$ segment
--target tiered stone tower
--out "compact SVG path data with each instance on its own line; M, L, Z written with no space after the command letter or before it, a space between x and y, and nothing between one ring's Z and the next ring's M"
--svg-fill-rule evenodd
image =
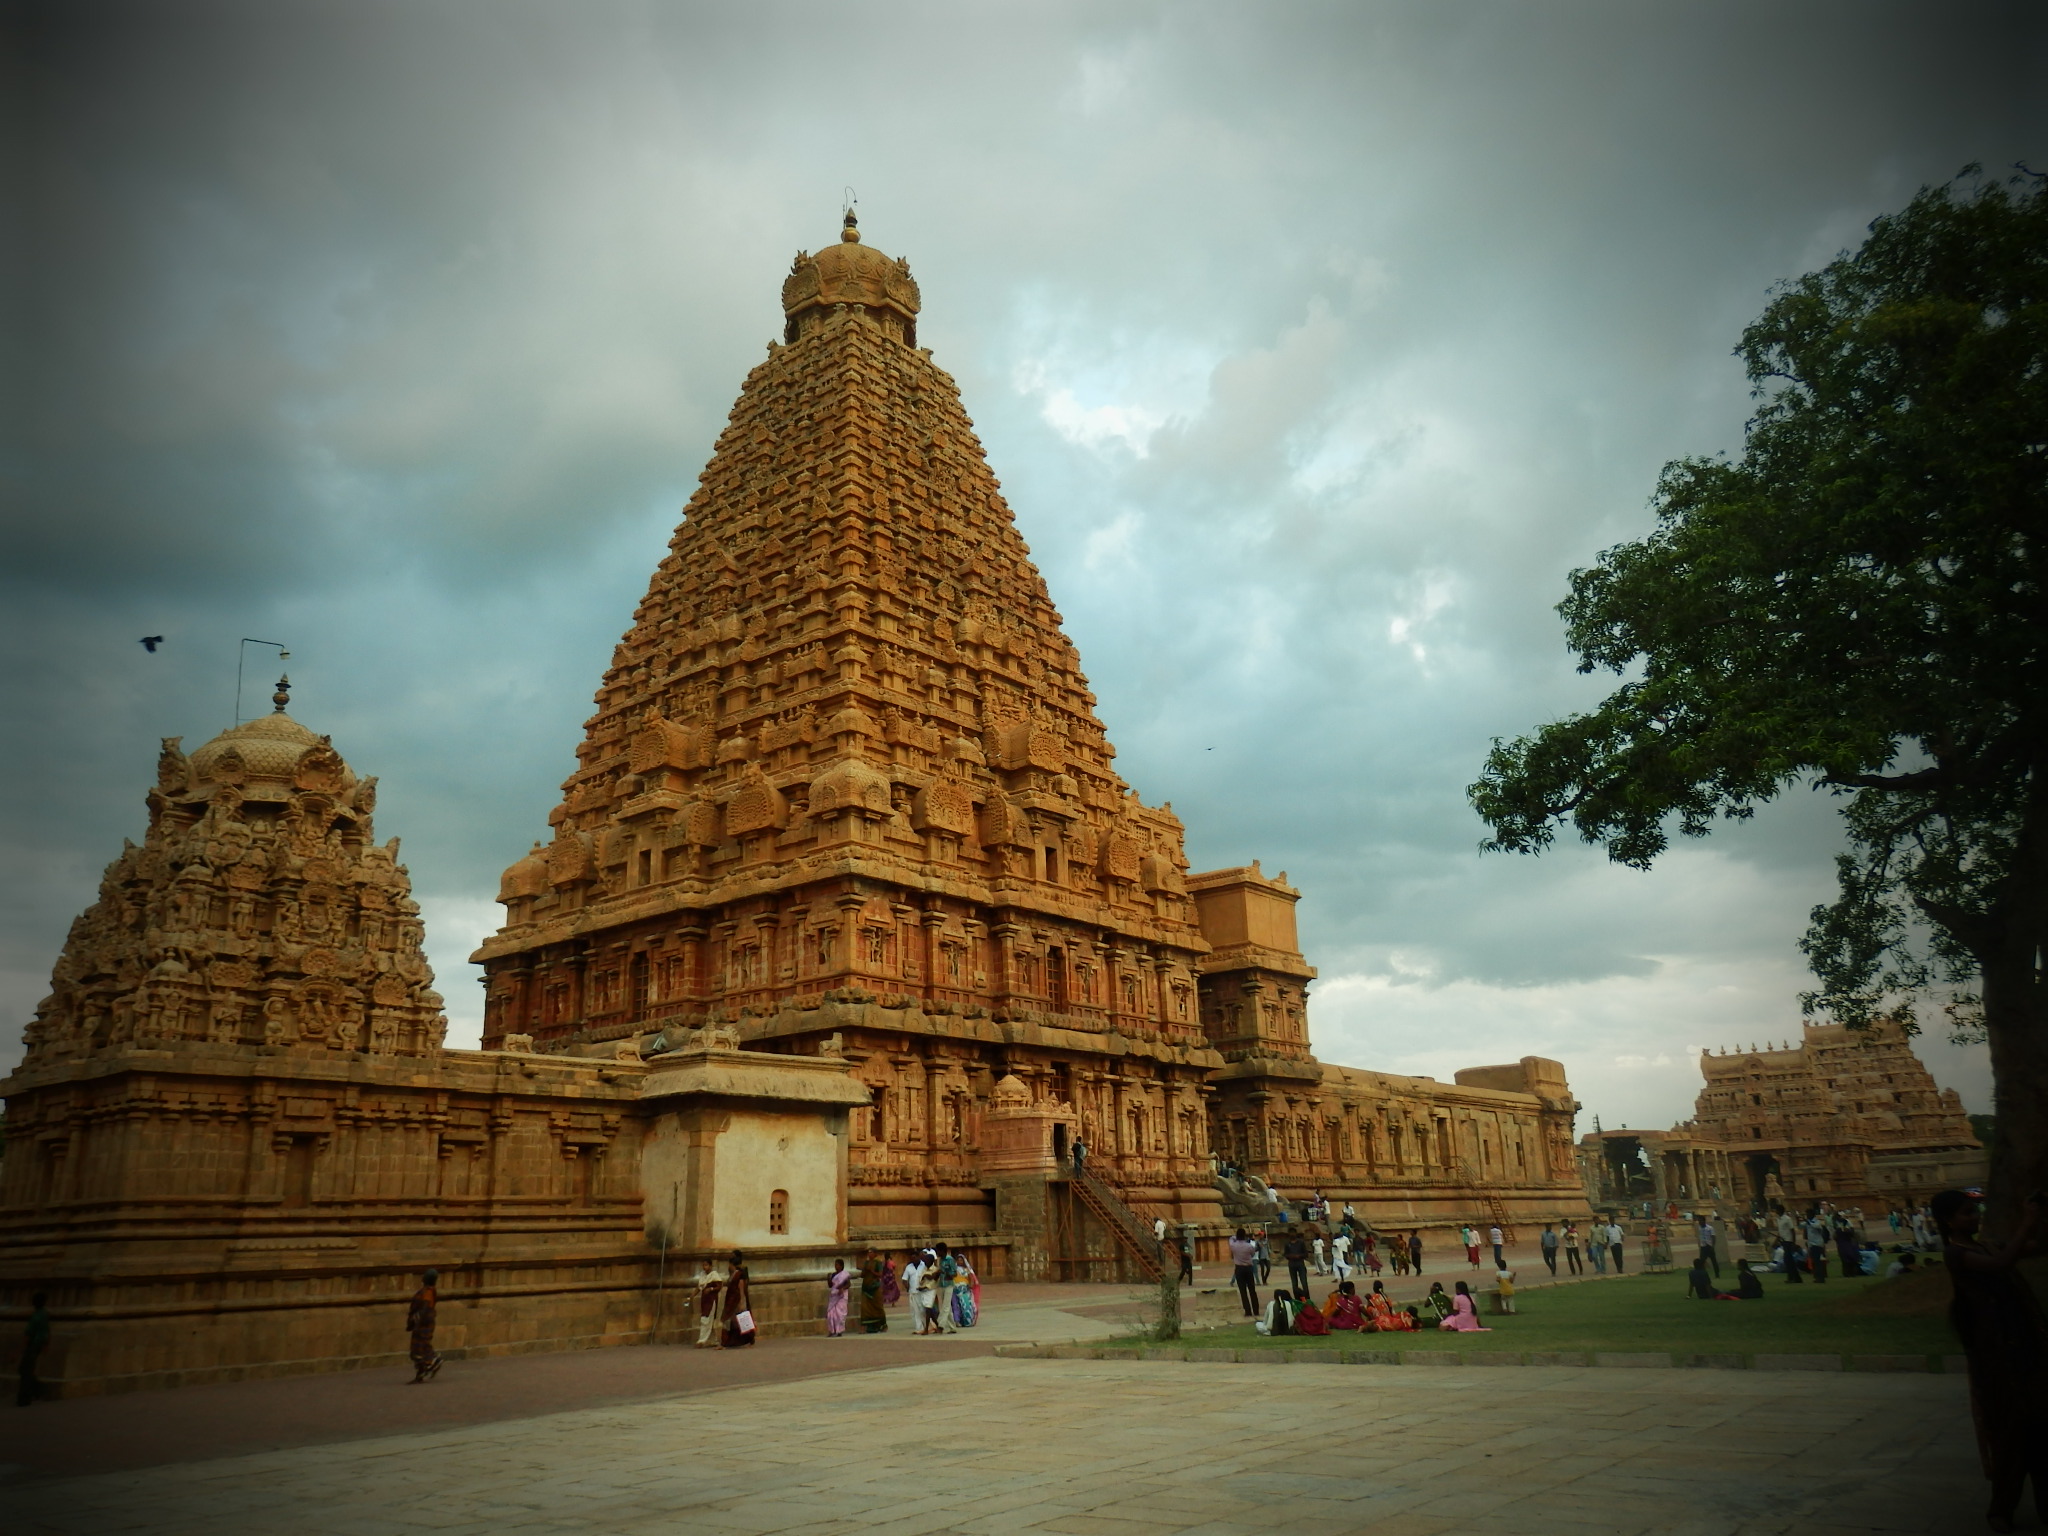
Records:
M1299 1191L1320 1185L1393 1222L1583 1210L1570 1150L1573 1103L1558 1064L1536 1060L1460 1074L1457 1085L1328 1067L1312 1055L1292 888L1253 865L1189 876L1172 808L1146 806L1119 777L1087 683L950 380L915 343L919 293L907 266L864 245L850 213L837 246L797 257L783 286L784 338L752 372L603 684L550 838L505 872L506 926L475 955L487 968L486 1046L531 1039L541 1051L658 1050L691 1025L727 1023L754 1049L811 1050L837 1039L875 1099L851 1117L850 1226L855 1236L1010 1232L1019 1255L1089 1247L1054 1206L1009 1219L1079 1135L1095 1169L1146 1215L1199 1221L1221 1212L1210 1150Z
M446 1030L396 838L380 847L371 833L376 780L356 778L330 744L286 715L287 684L280 679L274 713L234 726L186 757L175 737L164 741L143 845L128 844L104 874L98 901L76 920L53 974L53 989L26 1033L26 1066L121 1046L262 1045L415 1057L437 1051Z
M784 287L785 337L753 371L602 686L549 840L505 872L506 926L477 952L489 972L485 1044L529 1034L541 1049L578 1047L706 1020L733 1020L749 1043L791 1046L840 1032L877 1104L853 1118L855 1229L940 1228L984 1208L972 1158L981 1108L1006 1070L1038 1100L1074 1110L1100 1169L1134 1196L1186 1216L1214 1215L1202 1086L1221 1060L1203 1034L1195 988L1204 942L1184 875L1181 825L1170 809L1145 806L1120 778L1080 666L949 378L914 341L919 292L906 264L864 245L850 213L836 247L796 258Z
M1704 1081L1692 1118L1668 1131L1605 1130L1582 1139L1581 1150L1591 1190L1602 1201L1726 1201L1740 1208L1805 1207L1821 1199L1876 1210L1917 1203L1943 1188L1981 1184L1988 1176L1987 1159L1954 1089L1942 1089L1914 1052L1907 1031L1894 1021L1882 1020L1861 1031L1830 1023L1806 1023L1797 1042L1702 1051L1699 1063Z

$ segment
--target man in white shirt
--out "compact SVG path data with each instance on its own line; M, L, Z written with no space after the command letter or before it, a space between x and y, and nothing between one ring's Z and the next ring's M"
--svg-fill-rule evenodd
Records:
M1699 1221L1697 1231L1700 1262L1710 1266L1716 1279L1720 1276L1717 1247L1717 1232L1709 1218L1702 1216Z
M1341 1228L1330 1238L1331 1268L1333 1275L1340 1284L1349 1278L1351 1271L1350 1256L1352 1248L1352 1241L1347 1229Z
M1505 1262L1503 1253L1504 1235L1502 1228L1497 1225L1489 1227L1489 1240L1495 1265L1497 1269L1503 1266Z
M1609 1223L1604 1234L1609 1250L1609 1256L1614 1266L1614 1272L1618 1275L1624 1273L1623 1258L1623 1244L1625 1235L1618 1223Z
M921 1334L927 1331L930 1319L930 1292L921 1292L920 1286L927 1264L925 1256L921 1253L912 1256L902 1272L902 1281L909 1299L913 1334Z
M1328 1274L1325 1237L1318 1230L1312 1238L1313 1273L1319 1276L1324 1276Z
M1163 1217L1155 1217L1153 1224L1153 1229L1155 1240L1163 1245L1167 1229L1167 1223Z

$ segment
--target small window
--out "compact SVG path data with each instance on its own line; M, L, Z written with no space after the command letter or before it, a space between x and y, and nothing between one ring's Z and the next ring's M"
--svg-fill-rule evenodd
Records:
M778 1189L771 1192L769 1204L769 1232L773 1235L783 1235L788 1233L788 1191Z
M653 850L641 850L638 854L638 885L645 886L653 883Z

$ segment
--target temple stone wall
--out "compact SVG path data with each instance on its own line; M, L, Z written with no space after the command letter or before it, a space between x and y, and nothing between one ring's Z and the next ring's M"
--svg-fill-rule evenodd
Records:
M818 1331L823 1274L842 1256L844 1110L865 1095L839 1061L766 1058L777 1082L725 1082L714 1097L674 1067L462 1051L401 1064L307 1052L200 1046L189 1051L135 1050L21 1071L7 1081L9 1153L0 1163L0 1302L19 1315L31 1290L47 1290L61 1325L45 1374L72 1393L402 1361L404 1300L424 1267L442 1270L443 1349L473 1354L649 1341L668 1305L658 1287L708 1257L744 1246L756 1281L755 1311L767 1334ZM664 1125L695 1118L729 1126L687 1170L642 1155ZM652 1223L642 1183L651 1171L679 1209L718 1211L698 1242ZM745 1052L678 1051L670 1063L715 1061L727 1074L762 1071ZM788 1232L770 1232L770 1194L790 1192Z

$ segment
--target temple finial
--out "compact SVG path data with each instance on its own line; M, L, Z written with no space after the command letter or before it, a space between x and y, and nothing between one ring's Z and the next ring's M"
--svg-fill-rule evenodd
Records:
M281 714L285 712L289 699L289 691L290 685L288 675L281 675L278 681L276 690L273 695L274 712Z
M850 204L844 211L841 238L842 242L859 243L862 237L857 226L857 212Z

